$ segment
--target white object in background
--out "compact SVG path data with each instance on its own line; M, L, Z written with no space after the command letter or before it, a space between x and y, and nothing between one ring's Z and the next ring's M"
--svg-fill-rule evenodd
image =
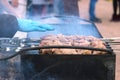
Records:
M12 37L18 37L19 39L26 38L27 38L27 32L25 32L17 31L15 35Z

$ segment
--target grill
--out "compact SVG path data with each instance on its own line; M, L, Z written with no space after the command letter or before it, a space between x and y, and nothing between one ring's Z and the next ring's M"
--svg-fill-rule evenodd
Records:
M46 79L44 80L49 80L49 78L53 78L55 80L69 80L67 79L74 80L106 80L114 80L115 78L115 55L93 55L95 56L87 55L55 55L25 55L23 56L22 57L22 62L24 74L26 78L26 80L28 79L32 79L29 77L32 76L33 80L41 80Z
M17 53L21 54L21 55L9 60L1 61L0 62L0 67L5 68L3 69L0 68L0 72L4 72L2 73L0 73L0 79L2 80L12 78L10 79L21 80L115 80L115 70L116 56L112 49L108 43L106 43L106 48L108 49L102 49L85 47L81 46L56 46L36 47L31 47L34 46L38 46L41 37L50 34L58 34L71 35L94 36L98 38L102 38L102 36L94 24L94 23L88 21L74 16L51 16L47 17L43 17L40 21L43 23L47 23L55 27L55 31L43 32L29 32L27 36L28 38L24 40L15 39L11 40L13 39L2 40L1 39L0 44L5 45L5 46L9 44L10 48L12 49L12 51L19 47L21 42L26 46L19 52ZM93 51L102 51L106 52L106 54L92 55L79 55L81 54L73 55L67 55L63 54L59 55L40 55L39 53L39 49L43 49L54 48L52 47L56 48L79 49L87 49ZM8 43L12 40L12 42L16 43L15 45L10 43L10 44ZM14 77L11 78L10 75L12 73ZM3 54L4 52L4 48L2 48L3 52L1 51ZM13 55L14 52L9 52ZM32 41L29 39L33 39ZM51 22L48 21L52 20L51 21ZM37 38L38 40L35 39ZM4 46L0 46L1 47L2 47ZM5 53L8 54L10 53Z
M26 79L27 80L31 79L32 80L72 80L115 80L115 62L116 56L113 52L110 46L106 43L107 50L104 50L108 53L104 55L64 55L40 55L38 54L39 50L37 49L30 50L22 52L26 55L22 55L21 58L22 69ZM28 37L33 38L39 37L50 34L57 34L61 33L65 35L77 35L90 36L92 35L98 38L102 38L102 36L94 24L88 21L81 19L77 17L57 16L57 17L61 20L56 23L49 24L54 25L56 30L55 31L40 33L42 32L30 32L28 35ZM66 48L71 49L71 47L67 46L69 47L61 46L54 46L52 47L62 48ZM49 47L43 47L40 49L52 48L48 46ZM72 47L73 48L80 48L84 49L84 48L82 47ZM46 18L43 18L43 22L45 22ZM89 49L91 50L97 50L95 49ZM88 49L89 48L85 48L86 49ZM34 36L35 35L37 36Z

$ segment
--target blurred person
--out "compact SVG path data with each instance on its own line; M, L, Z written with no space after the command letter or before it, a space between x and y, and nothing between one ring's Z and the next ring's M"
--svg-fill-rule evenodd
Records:
M120 0L113 0L113 13L111 21L120 21Z
M65 14L64 7L63 0L54 0L53 2L54 6L53 4L54 8L53 7L54 10L54 14L57 15L64 15Z
M0 13L7 14L8 14L8 13L13 15L17 17L19 17L19 13L18 15L17 13L13 7L9 4L8 0L0 0Z
M16 16L18 23L20 32L21 31L27 32L34 31L46 31L53 30L55 29L51 26L46 24L43 24L39 22L31 20L26 19L22 19L18 17L20 16L16 14L13 8L9 3L7 0L0 0L0 17L1 15L0 20L2 23L8 20L6 19L9 19L9 16L7 16L13 14L11 15ZM2 11L6 11L8 13L6 15L2 15L5 13L2 13ZM8 28L10 27L6 28L6 31ZM5 24L4 24L2 25L7 25ZM12 22L11 20L10 22ZM7 26L9 26L8 24Z
M79 9L78 4L78 0L62 0L64 5L64 10L65 14L69 15L78 16L79 16Z
M29 14L31 18L32 17L44 16L51 13L52 11L51 6L52 8L52 0L28 0L28 6L27 4L28 8L27 7L28 11L28 16Z
M79 11L78 4L78 0L73 0L75 1L71 0L55 0L53 1L54 7L54 13L57 15L70 15L79 16Z
M95 10L96 4L98 0L90 0L89 7L89 15L90 21L95 22L101 23L102 22L101 19L96 17Z
M11 4L15 9L15 11L19 14L20 14L21 19L22 18L25 18L26 14L26 12L27 0L11 0Z

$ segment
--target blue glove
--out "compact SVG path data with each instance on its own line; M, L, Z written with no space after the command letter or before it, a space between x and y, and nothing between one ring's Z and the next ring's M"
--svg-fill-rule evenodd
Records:
M50 31L55 29L51 26L47 24L41 24L41 23L30 20L24 19L17 19L18 21L19 29L22 31L28 32L33 31L40 31L44 32L45 31Z

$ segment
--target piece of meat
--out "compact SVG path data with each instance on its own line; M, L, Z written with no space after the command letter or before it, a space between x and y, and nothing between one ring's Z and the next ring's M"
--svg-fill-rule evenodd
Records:
M95 48L106 49L105 45L104 45L103 41L99 40L99 39L92 36L86 36L72 35L68 36L60 34L56 35L48 35L43 37L39 46L75 46L90 47ZM68 49L56 48L58 49L54 48L52 49L44 49L40 51L40 54L105 54L105 52L99 51L94 51L82 49Z

